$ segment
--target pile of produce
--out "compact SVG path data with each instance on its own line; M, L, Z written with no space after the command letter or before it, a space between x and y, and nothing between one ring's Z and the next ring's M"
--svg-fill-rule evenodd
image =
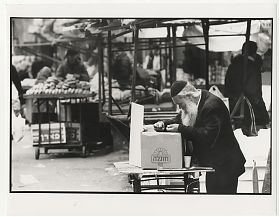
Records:
M84 81L80 81L74 78L70 78L63 81L60 80L56 77L52 76L47 79L44 83L39 83L33 86L31 89L27 90L26 94L28 95L47 94L88 94L92 93L90 90L90 86L89 82Z

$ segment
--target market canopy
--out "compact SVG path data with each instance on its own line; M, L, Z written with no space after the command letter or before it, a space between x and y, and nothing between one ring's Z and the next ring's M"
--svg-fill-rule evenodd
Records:
M241 50L242 46L245 41L245 36L246 32L247 24L246 22L242 22L238 23L234 23L210 26L209 31L209 50L215 52L236 51ZM271 47L271 37L264 27L267 23L264 23L264 21L256 20L252 20L251 25L250 40L255 41L258 45L258 53L262 55ZM203 36L203 30L201 25L194 25L192 26L188 26L184 29L183 36L187 37L187 42L191 44L201 44L205 42L203 37L191 37L194 36ZM205 46L199 45L198 47L205 50Z
M132 33L136 27L139 29L139 38L164 38L168 37L168 27L176 26L176 37L180 37L186 43L194 45L205 50L202 23L202 19L146 19L141 19L34 19L33 27L32 25L28 32L40 34L49 41L53 41L65 38L78 39L82 39L90 36L94 36L102 33L106 34L108 31L112 31L113 36L123 35L126 37L133 37ZM246 34L247 23L245 19L209 19L209 50L215 52L236 51L240 50L245 40L245 32ZM271 47L271 20L251 20L251 33L250 40L258 42L258 53L262 55Z

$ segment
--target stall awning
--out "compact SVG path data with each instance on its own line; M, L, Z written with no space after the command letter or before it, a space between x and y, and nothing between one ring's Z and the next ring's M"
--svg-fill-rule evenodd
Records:
M176 37L186 37L181 39L187 43L195 45L201 49L205 49L204 43L203 30L201 24L201 19L96 19L84 20L70 19L46 19L44 24L34 20L34 24L33 28L30 28L30 32L36 32L41 34L50 41L57 39L58 36L64 38L84 38L88 35L96 35L102 32L112 31L112 35L117 34L124 35L127 37L132 37L132 32L135 27L139 28L139 38L166 38L168 34L167 31L167 26L177 26ZM209 37L209 50L216 52L236 51L240 50L245 40L246 26L247 25L246 20L242 19L235 20L231 19L226 20L220 19L210 19ZM271 20L252 20L251 25L251 35L250 40L258 42L258 54L264 54L271 46ZM216 37L215 35L220 35Z
M209 31L210 38L209 39L209 50L212 51L217 52L236 51L240 50L245 40L246 26L246 22L242 22L238 23L234 23L210 26ZM258 20L253 20L251 24L251 33L250 40L257 42L258 46L258 53L263 54L270 48L271 44L271 38L268 33L264 30L263 26L262 21ZM190 37L185 40L191 44L200 44L204 43L204 37L192 37L195 36L203 36L203 30L201 25L197 25L187 26L183 32L183 36ZM201 45L198 48L205 49L205 46ZM215 35L221 35L216 37ZM232 35L238 35L236 36L230 36Z

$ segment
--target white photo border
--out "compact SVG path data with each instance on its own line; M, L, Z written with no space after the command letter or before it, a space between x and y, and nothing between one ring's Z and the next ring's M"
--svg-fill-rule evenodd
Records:
M278 175L278 163L279 151L277 146L278 138L278 98L279 83L278 69L279 47L275 47L278 43L279 32L277 24L279 19L277 8L277 1L241 1L222 3L222 1L186 1L160 1L140 3L140 1L106 1L102 2L94 1L78 4L72 0L68 7L65 1L51 5L47 3L56 1L39 1L29 1L25 4L18 1L13 1L5 6L4 33L4 48L1 52L4 62L3 78L0 85L3 89L2 98L5 103L1 110L4 117L1 132L2 147L1 156L1 163L4 167L3 172L4 176L1 175L1 192L4 192L4 212L9 215L276 215L277 211ZM164 17L211 18L273 18L273 38L272 103L273 118L272 123L272 161L272 195L266 195L178 195L102 194L56 194L40 193L23 194L9 193L9 166L10 161L9 144L9 126L10 122L9 99L10 86L9 79L10 49L10 17L87 17L149 17L166 18Z

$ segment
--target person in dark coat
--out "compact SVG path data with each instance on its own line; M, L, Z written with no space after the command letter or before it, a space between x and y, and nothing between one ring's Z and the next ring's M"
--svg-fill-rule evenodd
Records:
M252 41L248 41L243 44L242 50L242 54L235 57L232 62L228 68L225 79L225 96L229 98L230 111L232 112L237 101L242 93L248 98L253 108L254 113L256 121L256 125L263 126L258 128L267 128L265 127L269 122L269 116L264 103L262 96L262 79L261 75L262 59L257 53L257 44ZM245 107L245 123L250 122L250 115L249 111L247 107ZM247 71L245 75L244 71L244 66L247 62ZM245 49L247 49L247 57L245 61Z
M23 90L21 85L21 81L19 77L18 73L14 65L11 65L11 67L10 72L11 72L10 76L11 80L9 81L11 81L11 85L12 85L12 81L15 86L18 92L18 96L21 104L24 104L23 94Z
M183 138L192 143L193 154L193 158L196 158L199 166L211 167L215 169L215 172L206 174L206 187L207 193L216 194L232 194L237 193L238 177L245 172L244 165L246 161L235 137L232 128L229 113L227 108L222 100L209 92L205 90L199 90L186 81L175 81L171 87L171 96L174 103L178 105L180 109L179 114L173 119L164 122L161 121L154 124L155 130L161 129L172 132L180 132Z
M70 49L69 49L66 54L65 57L65 61L60 65L59 66L56 73L56 76L59 78L65 79L67 74L73 74L73 76L79 80L84 81L89 81L89 76L84 64L81 61L79 54L76 50Z
M115 59L113 66L113 78L116 79L121 89L129 87L130 82L131 84L132 72L133 74L132 62L131 58L128 54L128 52L124 51L124 50L123 44L119 49L120 49L120 53L118 53Z

